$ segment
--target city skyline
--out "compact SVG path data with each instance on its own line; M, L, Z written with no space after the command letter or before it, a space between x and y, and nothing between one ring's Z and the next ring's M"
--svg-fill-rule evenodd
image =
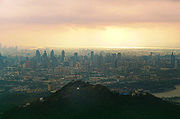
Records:
M95 0L90 1L86 0L80 0L76 1L72 0L61 1L55 0L47 1L49 0L25 0L27 1L19 0L0 0L0 33L1 31L0 42L3 46L11 47L9 46L33 47L37 48L46 47L65 47L69 48L90 47L95 47L99 48L109 47L113 48L120 47L154 47L177 48L180 46L180 16L180 0L140 0L142 1L134 0L130 1L120 0L114 0L110 1L106 0L99 1Z
M180 119L180 21L180 0L0 0L0 119L100 119L150 119L154 118L173 119Z

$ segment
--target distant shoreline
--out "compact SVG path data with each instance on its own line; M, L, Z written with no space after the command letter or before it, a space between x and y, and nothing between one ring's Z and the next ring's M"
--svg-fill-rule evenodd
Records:
M165 91L157 93L151 93L154 95L161 98L170 97L180 97L180 83L179 85L175 85L174 88L175 89L168 89Z

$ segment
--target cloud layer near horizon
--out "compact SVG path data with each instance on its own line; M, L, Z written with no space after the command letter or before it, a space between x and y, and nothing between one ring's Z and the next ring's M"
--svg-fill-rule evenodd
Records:
M14 46L18 45L23 46L48 47L93 47L91 46L100 47L141 47L145 46L166 47L179 47L180 41L180 0L0 0L0 43L7 46Z
M0 24L8 23L19 24L110 24L146 22L180 22L180 0L0 0Z

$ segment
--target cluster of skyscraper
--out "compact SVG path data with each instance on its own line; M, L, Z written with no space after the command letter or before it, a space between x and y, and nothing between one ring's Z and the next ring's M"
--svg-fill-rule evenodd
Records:
M116 53L111 54L109 53L106 54L104 58L102 51L99 55L95 55L94 51L92 51L91 50L90 55L86 55L82 56L81 54L79 57L78 52L74 52L74 55L72 56L66 56L64 50L62 50L61 55L57 56L55 56L54 50L51 51L49 57L46 51L41 55L40 51L38 50L37 49L35 57L32 58L32 64L37 65L35 66L40 65L46 67L54 67L59 65L70 66L76 67L77 66L80 64L83 65L87 65L95 67L103 65L105 63L111 64L112 67L117 67L118 65L118 61L120 61L121 57L121 53L116 54Z

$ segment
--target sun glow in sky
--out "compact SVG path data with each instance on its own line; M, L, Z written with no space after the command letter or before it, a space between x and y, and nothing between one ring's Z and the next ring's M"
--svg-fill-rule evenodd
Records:
M41 47L161 47L176 48L180 47L180 0L132 0L130 1L124 0L85 0L19 0L0 0L0 43L5 46Z

